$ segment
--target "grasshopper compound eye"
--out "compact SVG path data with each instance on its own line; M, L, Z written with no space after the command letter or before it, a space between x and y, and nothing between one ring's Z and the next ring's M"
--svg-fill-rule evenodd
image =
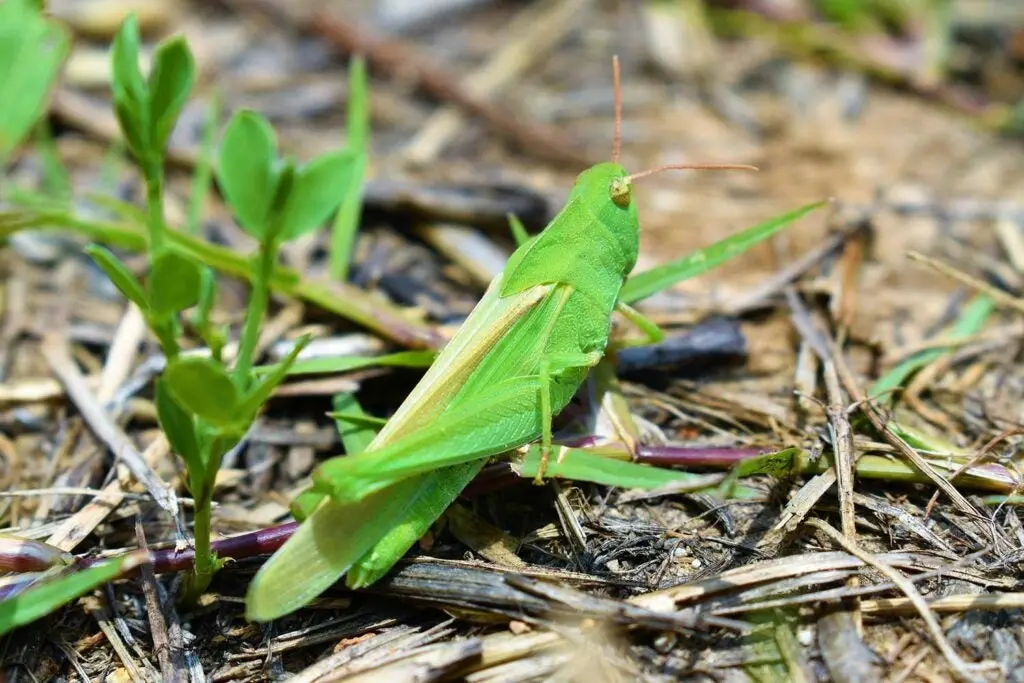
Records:
M612 178L609 189L610 197L613 203L621 208L627 208L631 201L632 185L629 178Z

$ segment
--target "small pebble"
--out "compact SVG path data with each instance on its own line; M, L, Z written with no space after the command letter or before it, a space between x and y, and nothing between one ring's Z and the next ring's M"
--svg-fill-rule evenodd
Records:
M527 623L517 620L513 620L509 622L508 628L514 635L521 635L529 632L533 629Z
M678 640L676 634L669 632L660 634L656 637L653 643L653 647L655 651L661 654L666 654L672 651L675 647Z

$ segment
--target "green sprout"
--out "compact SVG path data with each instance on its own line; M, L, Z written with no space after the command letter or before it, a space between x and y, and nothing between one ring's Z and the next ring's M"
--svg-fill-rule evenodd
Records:
M224 357L228 333L211 319L218 290L214 272L191 253L176 246L164 217L163 198L166 148L172 131L195 83L195 63L185 40L177 36L157 46L150 75L145 79L139 68L139 34L137 20L132 15L123 22L112 48L114 109L128 150L138 165L147 189L148 271L141 280L110 250L94 244L86 249L124 296L139 308L168 361L154 388L157 417L173 451L185 462L188 488L195 501L194 529L195 563L182 597L192 603L203 593L220 565L211 548L211 512L214 484L223 456L241 442L309 339L300 339L289 356L268 372L254 368L260 328L269 307L270 290L282 244L322 226L345 198L358 197L364 151L332 150L303 164L279 154L274 130L264 117L247 109L235 113L224 131L216 156L216 183L239 225L259 243L247 272L252 288L233 365ZM209 357L181 354L182 315L190 309L189 326L209 348ZM195 211L190 218L191 230L199 223Z

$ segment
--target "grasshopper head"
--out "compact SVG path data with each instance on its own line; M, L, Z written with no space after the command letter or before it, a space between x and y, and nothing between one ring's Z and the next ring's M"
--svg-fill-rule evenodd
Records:
M586 207L590 218L604 228L604 233L614 240L618 247L617 252L625 257L624 268L627 273L633 266L638 251L639 229L637 210L632 198L632 181L626 170L617 163L608 162L597 164L579 174L572 191L572 197L579 197L581 205ZM597 232L589 233L596 237Z
M607 162L598 164L582 172L577 178L573 191L573 195L579 195L586 200L587 205L593 207L604 207L609 201L620 210L628 211L632 204L632 179L623 167L616 163Z

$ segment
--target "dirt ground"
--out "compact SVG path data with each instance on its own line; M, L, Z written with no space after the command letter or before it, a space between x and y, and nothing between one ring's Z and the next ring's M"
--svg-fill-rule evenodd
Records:
M55 143L78 195L112 185L123 200L141 201L137 173L108 152L117 132L108 102L106 48L126 10L138 9L148 43L182 31L196 56L201 79L173 139L168 219L183 222L209 100L220 97L222 121L237 107L254 107L274 122L283 148L303 159L344 142L347 62L356 38L386 37L402 43L370 48L373 158L352 281L419 312L431 325L449 325L465 316L494 270L461 239L445 247L439 228L460 223L432 205L454 196L524 202L543 224L562 203L583 163L608 159L613 131L612 54L622 60L623 164L633 171L673 162L749 163L759 172L668 172L636 181L642 232L638 271L662 264L786 211L826 198L833 204L720 268L650 298L638 306L676 338L724 328L741 340L741 354L725 363L721 337L694 363L622 375L623 393L651 440L648 454L703 448L801 449L802 472L752 476L756 498L722 500L703 493L637 491L562 480L537 488L524 481L468 495L392 575L366 591L331 590L307 609L266 626L245 621L242 602L247 582L264 557L238 559L221 572L201 608L187 613L173 606L180 575L119 581L0 641L3 680L156 680L229 681L873 681L1024 680L1023 527L1016 508L991 497L1015 493L1021 428L1024 248L1024 148L1016 137L994 131L988 114L1000 101L992 79L978 83L948 75L941 88L925 88L911 71L884 79L864 63L806 54L766 31L736 39L713 38L671 7L758 6L768 15L803 2L649 3L588 1L484 2L442 16L444 1L429 2L439 19L411 23L420 3L241 0L224 2L69 0L47 4L76 30L77 43L52 106ZM78 373L95 378L111 366L112 343L127 334L125 305L81 251L86 240L70 232L16 234L0 254L4 275L0 400L0 472L11 497L0 501L4 531L44 540L96 497L58 489L99 489L119 479L126 491L142 492L90 429L46 347L54 329L67 334ZM341 450L327 413L333 392L356 389L369 411L385 417L401 403L419 370L365 370L285 385L243 448L223 466L213 524L222 537L278 525L317 461ZM96 396L119 400L118 420L142 452L158 435L146 370L159 352L139 328L111 384L89 379ZM138 547L136 519L153 549L172 546L173 527L145 495L127 496L67 550L88 556ZM306 330L371 353L400 347L316 305L277 296L263 343L269 352ZM944 350L904 383L895 404L867 394L873 383L915 352ZM244 252L252 247L216 195L205 205L205 237ZM996 302L980 333L937 345L982 289ZM322 233L285 254L307 279L327 278ZM513 244L498 220L463 220L499 265ZM977 18L974 2L954 2L955 14L1020 39L1024 17ZM238 326L246 288L227 279L219 314ZM19 183L39 184L45 165L33 149L10 172ZM164 634L154 634L144 586L156 581ZM184 495L181 467L167 456L154 469ZM1011 53L997 80L1012 92L1024 69ZM836 454L859 473L848 489L834 483ZM980 453L989 459L949 485L952 473ZM482 113L442 88L445 84L491 107ZM907 255L912 252L946 264L960 279ZM560 146L535 141L544 130L556 131ZM426 63L442 85L424 87ZM921 438L885 431L893 421ZM507 551L493 549L498 529Z

